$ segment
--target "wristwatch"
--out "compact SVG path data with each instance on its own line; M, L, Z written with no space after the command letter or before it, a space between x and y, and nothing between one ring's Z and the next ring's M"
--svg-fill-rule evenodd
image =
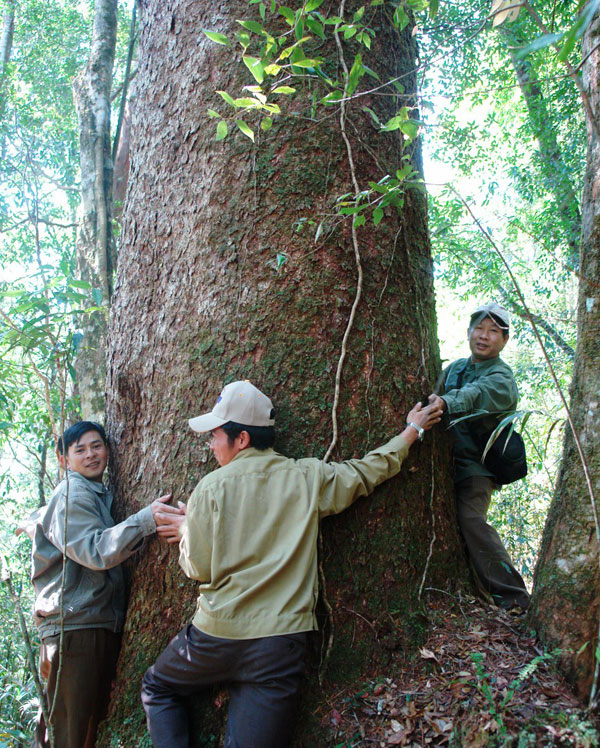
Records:
M418 440L421 441L423 440L425 434L425 430L421 427L419 426L415 423L411 421L407 423L407 427L411 427L415 429L418 433Z

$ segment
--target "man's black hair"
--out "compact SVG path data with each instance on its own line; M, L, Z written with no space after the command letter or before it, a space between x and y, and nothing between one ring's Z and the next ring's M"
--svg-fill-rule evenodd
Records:
M78 442L84 434L90 431L96 431L100 436L105 445L108 445L106 434L103 426L95 422L89 421L80 421L64 431L62 437L59 437L57 445L59 453L63 455L68 452L69 447L73 444Z
M221 426L227 435L229 444L233 444L234 440L242 431L246 431L249 435L250 439L250 446L260 450L265 450L273 446L275 438L275 428L272 426L261 427L257 426L250 426L230 421Z
M483 312L479 312L471 315L469 326L470 331L480 320L486 317L491 317L492 319L501 330L504 338L507 338L509 334L509 330L504 322L496 315L492 313Z

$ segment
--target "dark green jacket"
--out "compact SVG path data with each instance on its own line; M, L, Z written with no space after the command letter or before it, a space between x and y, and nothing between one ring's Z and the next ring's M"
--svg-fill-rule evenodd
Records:
M479 417L460 422L452 428L454 443L454 469L456 482L475 475L493 477L481 462L482 449L478 442L477 436L491 431L503 417L516 410L518 399L518 392L512 369L499 357L482 362L472 363L470 358L456 360L442 373L443 388L440 394L446 402L448 416L450 421L469 414L482 413ZM461 385L459 382L460 372L463 372Z

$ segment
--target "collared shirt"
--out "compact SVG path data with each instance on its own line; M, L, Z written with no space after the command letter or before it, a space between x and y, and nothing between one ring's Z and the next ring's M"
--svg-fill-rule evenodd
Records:
M443 398L447 406L447 413L451 421L469 414L481 413L479 417L460 422L452 428L454 443L454 466L456 482L477 475L493 477L481 462L482 449L472 435L489 433L503 417L516 410L518 399L518 390L511 368L499 357L473 363L470 358L456 360L445 370L443 378L444 386Z
M36 596L34 616L42 637L55 635L60 632L60 600L63 587L63 550L66 546L65 580L63 594L64 629L105 628L115 631L122 630L125 612L125 592L122 572L119 565L134 553L145 537L155 532L156 526L149 506L116 525L111 515L112 495L102 483L89 480L78 473L69 471L68 480L63 480L54 491L46 507L38 514L33 536L32 561L32 580ZM67 523L65 536L65 510L67 514Z
M270 449L262 451L250 448L240 451L232 461L203 478L190 497L180 545L180 564L188 576L201 582L197 608L193 621L195 626L209 635L234 639L255 638L307 631L317 628L315 609L318 594L317 547L319 518L340 512L360 497L370 494L380 483L397 474L409 449L403 437L397 436L363 458L330 464L314 458L294 460L283 456Z

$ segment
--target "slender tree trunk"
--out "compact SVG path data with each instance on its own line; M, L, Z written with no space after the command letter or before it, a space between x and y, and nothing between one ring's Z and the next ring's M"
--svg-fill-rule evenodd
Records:
M15 8L14 0L9 0L8 7L4 12L2 28L2 33L0 41L0 121L4 116L4 112L6 96L6 85L5 80L6 68L11 56L14 32ZM4 137L3 135L0 144L0 152L4 152Z
M111 228L113 167L111 153L110 126L110 96L117 27L117 0L96 0L92 48L86 70L73 82L74 97L79 120L82 206L77 246L77 255L80 277L100 291L103 307L108 308L112 293L112 277L114 261L114 242ZM102 421L104 410L106 322L106 312L102 310L86 316L82 321L85 336L76 362L77 380L83 418ZM90 296L90 307L97 300Z
M587 117L588 146L582 217L581 276L578 304L578 337L573 378L570 393L570 406L578 440L584 453L588 474L583 469L572 430L567 427L560 474L545 528L540 556L535 575L535 587L532 605L532 619L544 641L563 650L562 664L582 696L590 695L597 665L595 654L600 613L600 584L597 522L591 505L590 487L598 502L600 490L600 146L597 136L598 114L595 126ZM583 39L583 81L593 112L600 112L600 49L600 14L596 14Z
M9 7L5 10L3 18L2 34L0 42L0 75L4 76L6 70L6 66L10 59L12 48L14 29L14 16L15 18L14 2L9 1Z
M331 439L335 376L350 312L357 293L357 270L350 218L335 217L336 197L355 191L338 108L309 113L313 90L318 99L327 92L315 79L302 83L283 116L254 144L236 129L220 143L205 109L227 110L215 89L237 93L254 81L228 48L211 42L200 31L207 28L234 38L238 19L260 19L258 6L241 1L147 0L141 7L139 60L132 123L131 165L108 350L107 426L113 443L113 484L124 515L168 490L185 500L200 477L214 467L205 442L191 433L186 419L211 408L224 382L247 377L275 400L278 450L291 456L323 456ZM296 745L326 745L316 714L321 704L335 693L339 684L365 677L384 666L392 673L406 652L412 652L424 625L419 590L464 580L465 566L455 522L446 438L437 432L413 450L400 476L351 509L325 523L323 561L327 598L333 610L334 645L323 690L315 683L308 690ZM376 230L372 224L356 229L363 271L362 294L348 342L337 413L340 433L332 460L362 454L402 429L406 412L432 386L439 369L425 196L410 190L400 211L390 209ZM180 627L191 619L197 590L177 568L177 553L153 539L132 568L131 598L111 713L99 745L137 745L146 730L139 699L140 676ZM380 8L371 24L378 32L371 51L362 50L365 61L383 80L402 75L403 95L370 96L348 107L345 129L360 189L402 166L403 144L397 132L378 136L366 104L384 121L415 96L415 43L408 30L399 35ZM195 713L194 745L218 744L224 713L207 701ZM332 77L341 76L343 67L332 35L316 47ZM353 40L341 42L348 68L358 48ZM350 19L361 3L350 2L344 13ZM325 14L338 13L337 3L320 7ZM411 162L420 170L420 156L415 150Z
M579 196L573 189L572 174L565 163L552 121L551 113L536 73L529 59L520 57L516 54L515 46L520 47L526 43L524 36L509 24L504 24L501 28L502 35L509 45L509 53L518 83L526 105L531 127L539 146L539 161L541 178L549 193L553 195L560 227L560 235L553 237L555 243L566 243L570 262L575 267L579 267L579 254L581 235L581 219Z

